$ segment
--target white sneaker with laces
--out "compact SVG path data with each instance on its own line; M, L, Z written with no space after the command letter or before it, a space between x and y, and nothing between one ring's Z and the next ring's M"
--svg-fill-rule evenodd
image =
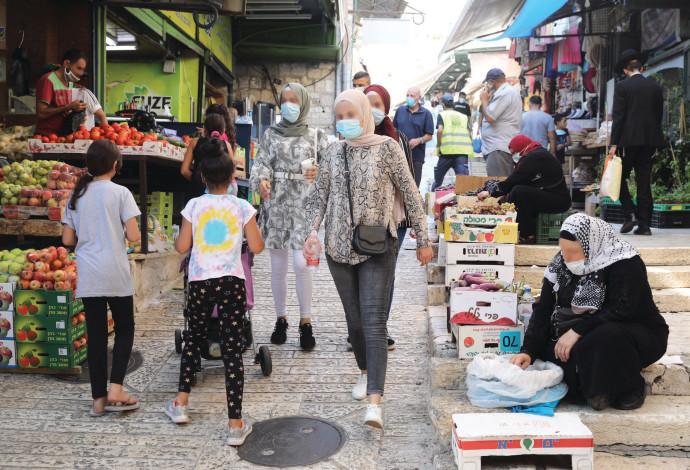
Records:
M227 445L232 446L241 446L245 441L248 435L252 432L253 428L251 423L244 419L242 423L243 424L242 428L228 428L227 431L228 436L227 439Z
M364 424L377 428L382 429L383 425L382 414L382 409L380 405L370 404L367 407L367 411L365 416L365 420Z
M357 400L361 400L366 398L367 394L366 392L367 388L367 374L361 374L356 384L352 390L352 395L353 399Z

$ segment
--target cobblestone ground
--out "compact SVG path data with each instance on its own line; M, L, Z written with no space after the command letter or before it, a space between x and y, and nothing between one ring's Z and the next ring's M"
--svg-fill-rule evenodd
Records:
M52 377L0 373L0 425L3 429L1 468L128 468L231 469L260 468L239 459L236 450L225 445L226 410L222 369L206 367L190 397L190 424L183 426L173 425L163 411L164 404L175 394L180 356L174 352L173 330L182 326L182 315L170 313L182 310L182 291L171 291L136 317L137 329L134 348L144 355L144 365L126 378L126 389L143 403L138 412L109 414L101 419L88 417L91 401L89 385L60 381ZM288 298L290 326L287 343L281 347L272 345L273 375L265 378L257 365L247 365L244 413L255 420L294 415L321 417L335 422L347 431L348 440L344 447L329 460L309 468L328 469L430 469L437 444L427 411L429 358L426 315L426 277L412 250L403 250L398 263L397 288L389 328L399 347L389 357L384 413L385 425L383 432L362 425L366 404L352 400L350 392L358 373L353 355L345 349L346 325L341 304L324 260L314 285L314 308L313 317L317 346L310 354L298 348L298 305L294 288ZM257 258L254 270L256 305L252 318L259 344L268 344L275 319L270 289L268 253ZM294 285L294 275L291 269L288 285Z

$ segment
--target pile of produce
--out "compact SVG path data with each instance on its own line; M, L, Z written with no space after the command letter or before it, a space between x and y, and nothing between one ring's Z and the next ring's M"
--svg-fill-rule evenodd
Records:
M508 283L498 280L492 280L489 274L473 273L463 273L459 280L453 280L458 284L451 290L458 291L471 291L480 290L498 292L510 292L517 293L519 298L525 294L525 283L524 279L519 282Z
M3 166L0 170L0 204L5 205L39 206L52 207L65 206L69 197L77 182L88 170L81 169L55 161L39 160L35 161L25 160L20 163L16 162Z
M482 201L478 201L472 205L465 205L458 208L458 214L471 214L494 215L505 215L509 212L515 212L515 204L511 203L503 203L499 205L497 202Z
M469 191L464 195L469 196L477 196L480 192L487 191L490 193L494 190L495 186L501 181L497 179L489 179L485 181L483 186L480 186L477 190Z
M39 139L44 143L72 143L76 140L109 140L119 146L139 146L146 142L150 141L154 142L158 141L168 143L183 148L185 148L191 140L188 136L184 136L181 141L154 133L143 133L125 123L121 124L115 122L111 125L107 124L88 130L85 126L81 126L78 131L65 137L59 137L54 134L47 136L35 135L34 138Z
M25 256L25 260L22 267L21 278L17 285L18 289L27 290L45 289L48 290L71 290L77 287L77 264L76 255L70 254L66 248L62 247L51 247L37 251L29 251ZM17 257L13 260L16 264Z
M27 138L31 136L32 127L16 126L3 129L0 135L0 154L4 154L7 155L13 159L21 161L28 156L28 147Z

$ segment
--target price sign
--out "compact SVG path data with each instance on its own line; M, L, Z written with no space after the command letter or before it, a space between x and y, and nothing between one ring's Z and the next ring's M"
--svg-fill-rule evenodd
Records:
M512 352L519 352L520 348L521 340L521 331L507 331L500 333L500 347L501 351Z

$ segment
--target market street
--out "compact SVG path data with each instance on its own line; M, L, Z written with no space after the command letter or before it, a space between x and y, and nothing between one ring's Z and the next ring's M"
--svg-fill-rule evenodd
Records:
M125 384L129 392L142 401L142 409L128 414L109 414L102 418L90 418L91 395L89 383L74 384L51 377L16 374L0 374L0 414L5 432L2 468L176 468L187 469L234 468L260 468L239 460L236 449L225 445L226 408L223 371L217 368L204 371L190 397L190 424L175 426L163 412L163 406L176 392L180 356L174 352L173 331L182 327L183 316L170 314L182 309L182 290L167 293L147 310L136 315L136 334L134 349L144 355L143 366L126 377ZM412 250L402 250L398 266L397 289L389 329L399 346L390 354L384 401L386 425L384 432L362 425L366 403L352 400L350 391L357 378L357 370L352 353L345 350L346 327L342 307L324 260L314 283L314 326L317 345L312 353L302 352L298 347L296 296L293 289L288 292L289 329L287 343L282 346L270 345L273 359L273 375L265 378L256 364L247 366L244 414L256 421L281 416L307 415L334 421L346 431L348 441L342 449L328 461L309 468L329 469L432 469L432 457L438 450L435 432L428 418L428 369L429 355L426 312L426 277ZM269 257L265 254L258 257L253 271L256 306L253 313L259 344L267 344L275 319L271 294ZM295 285L292 269L288 278L289 285Z

